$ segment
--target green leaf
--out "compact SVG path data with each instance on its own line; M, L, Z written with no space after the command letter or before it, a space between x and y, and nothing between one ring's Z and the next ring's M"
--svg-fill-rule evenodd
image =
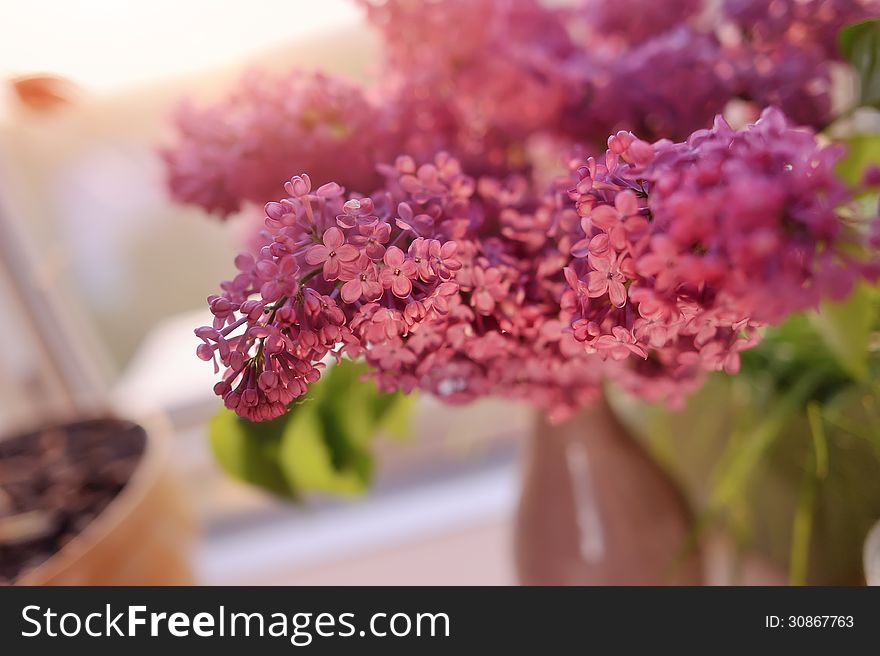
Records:
M810 319L813 326L820 335L840 366L857 381L865 381L868 376L868 356L872 330L876 315L876 308L870 288L863 284L859 284L848 298L841 302L823 302L818 312L810 314Z
M376 432L376 421L372 411L373 399L380 395L373 381L364 377L369 369L364 363L345 360L330 367L321 382L323 396L320 405L320 415L326 426L330 427L333 431L342 435L354 444L365 445L373 438Z
M777 438L785 425L792 417L802 412L805 405L822 381L825 372L817 369L804 372L800 379L782 395L775 399L761 421L746 434L730 441L724 453L720 458L707 508L707 515L711 516L730 506L744 495L749 479L765 454Z
M812 537L817 486L817 476L808 467L804 473L792 523L792 536L789 561L789 585L806 585L810 553L810 542Z
M279 454L279 464L291 487L310 491L351 495L363 492L368 482L363 474L350 460L344 464L334 463L334 452L328 440L330 433L319 415L319 408L317 403L298 405L283 432ZM336 434L335 438L345 441L345 435Z
M813 530L816 497L819 486L828 476L829 469L828 462L829 447L823 419L821 405L814 401L807 403L806 413L813 444L813 450L809 457L804 473L792 523L792 537L789 561L789 585L803 585L807 583L810 555L810 546Z
M212 419L209 426L209 434L211 446L217 460L227 473L238 479L283 496L296 496L295 490L290 486L279 464L278 455L282 432L287 422L287 416L271 421L257 424L242 419L226 408L222 408Z
M312 386L306 395L292 404L287 414L271 422L253 423L239 418L229 410L222 409L210 424L210 439L219 462L232 476L284 496L297 497L308 491L349 495L363 492L371 481L375 466L370 444L379 432L401 436L407 432L414 396L380 393L374 381L365 377L369 368L363 363L344 360L328 367L320 380Z
M380 429L398 440L403 440L409 437L411 433L411 418L417 397L415 393L406 394L399 392L394 394L377 395L374 405L374 409Z
M821 406L817 401L812 401L807 404L806 412L812 439L816 478L821 480L826 478L829 470L828 457L829 450L827 437L822 416Z
M846 60L852 64L858 74L860 91L859 96L859 104L863 106L880 107L880 19L872 19L846 26L838 35L838 42L840 50Z
M880 165L880 134L859 134L846 139L847 153L837 164L837 174L850 185L854 186L859 184L866 169L871 164Z

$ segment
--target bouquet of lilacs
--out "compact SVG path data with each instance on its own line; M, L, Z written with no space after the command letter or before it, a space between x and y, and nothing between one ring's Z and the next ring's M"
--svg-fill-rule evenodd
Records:
M214 323L197 329L199 357L223 372L214 390L237 415L255 422L280 418L321 376L327 358L362 359L382 392L423 390L454 404L493 394L530 402L559 422L595 399L608 379L643 398L677 404L697 388L708 371L738 372L741 353L760 342L763 328L829 298L843 299L858 281L879 275L877 214L855 201L880 175L849 185L835 172L845 150L816 136L831 122L834 71L846 70L835 41L843 25L878 15L875 0L744 0L706 1L587 0L552 9L535 0L386 0L363 3L370 24L382 33L386 52L378 82L368 89L324 74L248 75L228 98L210 107L182 106L177 118L180 139L164 153L173 196L225 217L251 204L267 203L261 232L235 262L238 273L208 300Z

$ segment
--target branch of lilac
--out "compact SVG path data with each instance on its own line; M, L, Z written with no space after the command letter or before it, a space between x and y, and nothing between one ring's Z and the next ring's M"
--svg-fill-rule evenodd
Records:
M837 59L834 40L843 23L872 15L871 0L832 2L837 12L818 11L819 0L787 3L783 14L761 2L725 2L712 22L698 0L646 22L655 3L586 1L576 9L554 10L535 2L387 2L366 7L387 45L386 71L370 93L339 79L297 73L276 81L256 74L224 103L204 111L186 107L178 118L184 141L165 155L175 196L224 214L273 196L274 181L296 170L308 170L285 183L286 198L266 204L264 226L254 248L236 258L237 275L208 299L214 323L197 329L199 357L225 369L214 391L239 415L255 422L277 418L320 377L326 358L364 359L381 391L425 390L453 404L493 394L528 401L559 422L596 398L607 379L648 400L680 405L710 371L738 372L741 353L759 343L764 328L828 299L844 299L859 280L877 280L878 221L860 217L853 197L863 189L846 185L835 172L844 150L821 144L815 130L830 123L830 67ZM736 101L754 120L735 130L719 114ZM540 164L538 141L567 166L556 175ZM595 146L600 132L608 137L604 154Z

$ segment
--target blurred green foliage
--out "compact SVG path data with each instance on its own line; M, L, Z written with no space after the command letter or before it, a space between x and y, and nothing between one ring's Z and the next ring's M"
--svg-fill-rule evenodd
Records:
M848 152L847 157L840 161L837 168L837 172L849 185L857 185L860 181L863 172L869 164L880 165L880 134L859 134L850 137L844 141Z
M414 395L380 393L372 380L363 378L368 368L362 363L345 360L329 367L318 383L312 385L308 393L295 402L286 415L269 422L253 423L239 417L225 408L219 411L210 424L210 440L217 460L230 475L280 496L301 499L310 493L353 495L363 492L370 483L374 468L372 441L377 435L384 434L402 438L408 435L408 422Z
M840 32L838 42L840 50L846 60L850 62L858 74L859 84L859 102L860 106L880 107L880 19L873 19L849 25Z
M880 518L880 400L878 343L880 290L863 284L843 303L824 303L819 311L793 316L784 325L768 330L761 345L743 354L741 371L735 378L716 373L680 412L626 400L619 404L625 419L684 486L701 516L700 527L719 526L735 537L742 548L758 550L789 573L792 583L837 584L861 582L861 547L869 527Z
M862 582L861 552L866 531L880 518L880 393L876 380L880 367L876 341L878 296L875 289L862 289L853 299L840 306L826 306L817 313L792 317L785 325L768 331L762 344L743 354L743 369L736 378L716 373L680 413L618 397L616 404L626 422L682 484L698 512L700 528L719 527L734 537L743 551L753 550L765 555L790 576L792 583L851 584ZM850 330L842 307L873 316L872 332L855 331L844 352L838 346L839 335ZM860 348L862 364L856 367L853 359Z

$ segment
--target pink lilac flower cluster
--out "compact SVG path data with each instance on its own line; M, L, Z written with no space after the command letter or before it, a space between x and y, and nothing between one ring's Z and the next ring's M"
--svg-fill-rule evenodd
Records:
M472 167L498 171L499 164L515 165L525 137L556 131L577 141L598 143L617 129L638 130L646 138L683 139L695 129L708 126L733 98L749 101L758 110L774 103L799 124L821 127L828 123L831 104L831 63L837 60L836 34L846 23L880 14L880 0L730 0L720 3L703 0L583 0L570 6L549 7L536 0L362 0L371 22L380 29L388 52L384 80L398 80L399 93L390 97L403 111L422 118L422 125L437 127L432 136ZM487 154L481 159L472 156L481 142Z
M738 371L740 353L759 341L761 327L816 304L821 297L845 295L859 276L877 277L880 266L863 248L880 242L877 223L866 231L847 224L838 211L853 199L833 173L839 151L820 147L810 128L827 121L833 52L829 39L843 21L868 14L878 0L775 0L771 2L682 0L660 6L651 0L585 1L578 6L550 9L537 0L360 0L388 45L381 83L371 91L323 75L249 76L228 99L211 108L183 107L177 119L182 142L164 152L174 196L224 215L270 199L293 171L308 171L286 181L287 198L266 204L264 224L250 249L235 260L239 273L208 300L214 323L197 329L199 357L225 370L215 390L229 408L252 421L278 417L319 378L328 358L364 358L382 390L426 390L451 403L492 395L528 400L559 421L595 398L607 378L648 399L679 403L711 370ZM796 118L772 108L753 126L735 132L718 116L732 98L756 104L775 101ZM548 161L602 151L606 156L579 158L566 176L555 178Z
M440 236L453 238L457 246L456 256L462 266L453 275L458 291L447 298L447 312L427 317L414 331L393 341L388 348L366 350L380 388L387 391L420 389L431 392L448 403L460 403L491 395L527 400L558 419L587 403L599 393L602 374L568 328L569 320L560 314L560 302L566 286L562 271L565 258L553 242L561 212L559 194L537 195L525 177L514 175L506 177L483 176L475 182L466 177L454 195L455 186L439 195L411 194L408 201L413 213L430 216L440 213L457 217ZM398 172L388 170L388 191L394 199L407 189L398 182ZM442 155L439 162L453 162Z
M799 124L822 127L830 120L832 64L837 58L833 37L845 22L877 14L880 0L727 0L721 4L704 0L583 0L573 5L549 6L537 0L358 0L385 43L385 58L376 83L368 92L351 83L318 74L293 73L279 77L254 73L245 77L231 95L213 106L183 105L177 116L178 143L163 150L170 189L178 201L199 205L224 217L247 204L262 205L292 172L307 170L317 186L332 181L366 195L382 184L374 165L405 152L424 162L442 150L453 154L472 175L527 172L535 167L535 145L549 141L567 146L582 144L598 152L609 132L634 130L646 139L683 139L695 129L704 128L734 99L745 100L754 114L773 103Z
M610 137L605 158L574 166L573 179L559 179L543 194L523 175L469 177L456 159L442 153L420 167L408 156L381 168L385 187L371 197L347 196L333 183L312 192L307 176L287 183L288 199L267 205L264 244L257 258L239 256L239 275L209 300L215 324L198 329L200 358L220 360L228 369L215 391L240 415L259 420L277 416L316 379L325 357L364 357L383 391L424 389L453 404L488 395L528 400L559 421L593 399L608 376L640 395L675 402L697 386L706 370L738 371L740 352L758 342L758 327L815 304L822 294L844 295L867 264L854 258L856 233L844 230L835 208L851 199L832 171L838 152L819 147L811 131L792 128L777 110L768 110L756 125L734 132L719 118L712 129L695 132L686 142L647 143L624 131Z
M574 70L581 99L566 110L575 122L587 115L593 120L579 124L588 130L576 136L591 140L621 129L636 130L645 138L683 139L694 130L705 126L733 100L746 101L756 117L765 106L777 106L797 124L821 128L831 119L833 65L839 58L836 41L839 30L849 23L880 15L880 0L727 0L720 4L702 0L678 0L664 4L649 0L586 0L574 16L584 24L590 39L578 52L579 63Z
M198 205L223 217L239 210L244 202L262 204L276 195L278 189L290 175L291 168L310 171L316 185L336 181L356 189L368 191L382 179L376 173L375 162L396 155L396 149L386 138L385 115L370 101L359 86L337 78L294 72L280 77L252 70L243 77L239 86L226 98L215 106L198 107L188 102L179 107L176 117L176 127L182 138L180 145L162 150L170 191L177 200Z
M581 4L582 10L590 17L589 24L594 36L611 40L619 40L621 45L629 46L643 43L658 35L672 30L678 26L692 21L703 10L704 0L668 0L662 3L649 0L617 0L613 2L606 0L584 0Z
M457 199L467 197L469 183L452 160L438 160L437 166L415 167L411 159L398 160L397 197L385 194L377 198L345 196L343 188L332 182L313 190L308 175L293 177L285 186L289 198L267 204L262 246L256 257L241 254L236 260L238 276L222 284L222 293L208 298L214 324L195 330L202 343L197 351L200 359L222 363L227 368L215 391L230 409L256 422L284 415L289 404L319 378L323 360L329 356L358 356L366 353L368 360L399 357L393 353L393 342L423 322L448 312L449 298L458 292L453 273L461 268L456 243L446 236L457 233L456 224L462 220ZM420 212L423 200L443 198L443 204L433 203Z
M399 157L393 165L380 167L386 179L384 189L370 197L345 196L340 186L331 183L312 192L308 176L294 177L287 185L288 199L267 204L263 244L256 258L244 254L235 261L240 274L222 285L222 294L208 298L214 324L197 329L199 357L226 368L215 390L229 408L252 421L277 417L318 378L326 357L363 357L372 367L382 390L428 389L448 402L462 402L491 393L526 399L554 411L578 408L597 395L601 376L559 316L559 301L566 285L561 271L565 259L544 232L551 231L556 212L532 194L525 177L475 179L463 173L458 161L442 153L419 167L411 157ZM545 227L537 230L530 213Z
M769 0L723 0L723 14L748 35L749 40L767 42L786 40L796 45L813 44L820 49L827 59L838 58L838 33L844 25L875 17L880 13L880 2L876 0Z
M736 67L737 95L751 101L758 107L777 106L792 120L800 124L821 127L830 122L832 106L833 63L839 59L837 35L846 24L880 15L880 0L724 0L721 13L725 21L725 50L728 60Z
M630 46L623 52L614 49L592 53L577 70L581 79L576 85L584 94L583 98L567 108L565 116L570 133L580 140L595 142L620 129L634 130L650 139L662 137L677 139L685 138L693 129L706 126L713 116L723 111L728 101L735 96L735 70L728 61L716 36L684 25ZM585 122L581 117L586 113L590 120Z
M524 142L529 136L552 128L572 87L563 70L576 51L568 33L563 12L546 7L540 0L446 0L442 2L402 0L359 0L366 9L369 22L380 30L385 46L385 68L382 78L383 92L388 99L389 110L400 117L399 122L414 127L401 143L404 152L430 157L441 148L455 153L472 174L524 167Z
M836 210L853 199L833 171L840 153L836 148L820 148L812 131L792 127L778 110L767 109L756 124L736 132L718 117L712 129L696 131L685 143L661 141L651 145L624 131L611 138L604 162L592 160L577 168L576 183L570 193L581 219L570 249L572 261L564 273L577 298L572 330L586 348L612 359L644 359L616 379L640 394L678 399L695 387L703 370L739 371L739 353L757 343L759 326L781 322L791 313L815 306L822 297L840 298L848 294L857 277L872 274L877 262L867 257L857 231L847 228Z

